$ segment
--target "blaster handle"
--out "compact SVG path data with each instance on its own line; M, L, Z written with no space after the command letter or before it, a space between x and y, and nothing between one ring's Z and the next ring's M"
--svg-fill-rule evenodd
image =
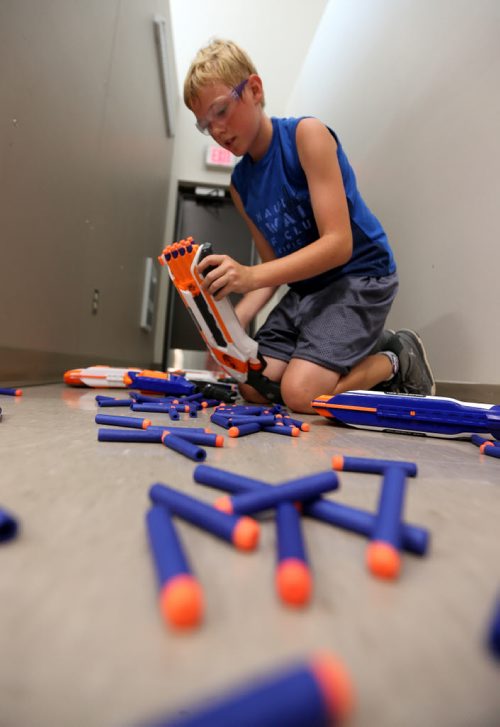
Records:
M198 264L206 257L213 254L213 248L211 242L207 242L200 245L198 260ZM208 273L215 269L216 266L209 266L202 275L204 279Z

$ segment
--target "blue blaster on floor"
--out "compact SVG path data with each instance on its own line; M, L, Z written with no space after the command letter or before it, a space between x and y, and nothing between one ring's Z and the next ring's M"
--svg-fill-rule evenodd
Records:
M473 434L490 434L496 439L500 438L500 406L485 404L464 402L451 398L435 396L404 395L370 391L356 390L333 396L323 395L312 401L312 406L319 415L354 427L402 433L453 438L469 438Z

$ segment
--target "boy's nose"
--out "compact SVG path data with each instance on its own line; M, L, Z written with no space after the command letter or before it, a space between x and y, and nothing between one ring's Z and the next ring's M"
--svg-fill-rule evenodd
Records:
M209 128L210 132L212 135L216 134L220 135L222 133L226 130L227 124L226 120L214 120L210 123Z

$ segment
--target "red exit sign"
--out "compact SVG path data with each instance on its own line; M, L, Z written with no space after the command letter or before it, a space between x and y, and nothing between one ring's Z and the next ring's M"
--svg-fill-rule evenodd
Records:
M207 167L230 170L235 166L237 159L231 152L217 145L210 145L207 150L206 159L205 159Z

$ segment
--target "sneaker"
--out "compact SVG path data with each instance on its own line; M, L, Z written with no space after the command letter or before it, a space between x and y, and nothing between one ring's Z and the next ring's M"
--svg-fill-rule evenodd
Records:
M395 334L395 330L390 329L383 330L376 343L372 351L371 350L371 355L386 350L391 350L390 342Z
M389 390L395 393L425 395L435 395L435 383L422 340L414 331L407 329L401 329L395 333L388 348L398 355L400 368L390 385Z

